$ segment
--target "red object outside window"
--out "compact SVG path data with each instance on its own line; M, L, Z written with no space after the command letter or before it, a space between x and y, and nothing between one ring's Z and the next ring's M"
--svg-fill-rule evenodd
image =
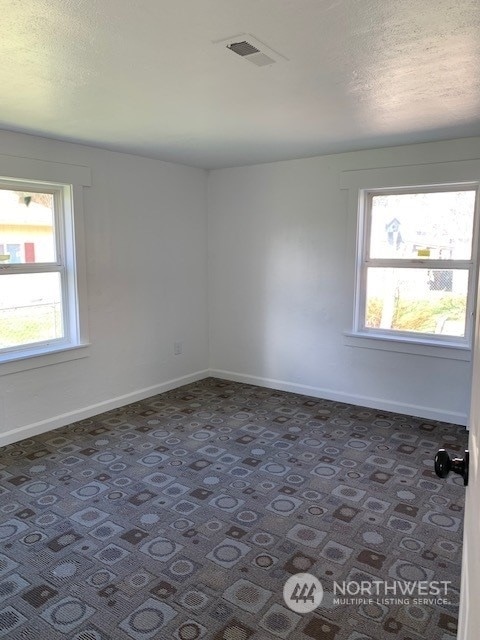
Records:
M34 243L25 243L25 262L28 263L35 263L35 247Z

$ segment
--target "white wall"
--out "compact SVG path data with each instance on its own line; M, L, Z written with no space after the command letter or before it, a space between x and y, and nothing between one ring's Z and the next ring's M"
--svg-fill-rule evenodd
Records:
M470 362L350 347L342 333L350 328L353 281L354 226L348 216L346 194L338 185L341 170L478 158L480 154L480 139L471 139L370 151L210 172L207 227L207 172L198 169L20 134L0 132L0 153L91 167L93 185L84 192L90 349L88 357L0 377L0 445L92 415L206 375L210 360L211 374L374 406L465 423L470 389ZM184 341L184 355L173 356L173 341ZM207 287L207 229L209 254L209 270Z
M366 169L480 158L479 138L334 155L300 160L212 171L209 176L209 296L210 366L213 374L232 379L303 392L318 396L460 423L466 423L470 393L471 362L350 346L342 332L351 330L354 275L355 223L348 211L347 192L340 190L341 171Z
M0 148L2 154L83 165L91 168L92 186L84 189L89 330L91 346L88 357L0 377L0 446L10 441L130 402L141 396L148 396L203 375L208 366L207 290L207 222L206 201L207 173L203 170L77 145L57 142L31 136L0 132ZM183 341L184 354L177 356L173 355L173 341Z

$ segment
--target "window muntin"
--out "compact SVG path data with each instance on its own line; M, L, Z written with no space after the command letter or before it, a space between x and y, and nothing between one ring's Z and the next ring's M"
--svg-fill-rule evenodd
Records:
M372 335L419 340L428 343L469 345L471 336L475 274L475 250L477 185L456 185L447 187L415 188L392 190L384 189L361 191L363 213L360 228L364 229L359 240L356 313L356 332Z
M25 350L42 352L78 344L78 316L75 269L75 262L72 243L67 240L67 236L73 237L73 212L71 208L71 191L69 185L62 185L16 181L0 181L0 358L17 353L22 354Z

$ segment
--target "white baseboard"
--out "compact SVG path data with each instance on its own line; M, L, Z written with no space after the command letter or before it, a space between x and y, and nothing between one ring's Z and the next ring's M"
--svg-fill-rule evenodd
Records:
M437 420L462 425L468 425L468 418L467 414L439 410L433 407L414 405L354 394L349 394L332 390L245 374L214 369L200 371L126 394L41 421L13 429L4 433L0 434L0 447L41 434L119 407L210 377L228 380L320 398L336 401L414 416L426 419Z
M433 420L446 422L466 426L468 422L468 417L466 413L443 411L433 407L409 404L387 400L379 398L341 392L330 389L321 388L305 385L222 370L210 369L210 376L227 380L255 385L268 388L296 393L304 395L356 405Z
M17 428L0 434L0 447L56 429L67 425L134 402L204 379L210 375L209 370L203 370L145 388L85 407L44 420Z

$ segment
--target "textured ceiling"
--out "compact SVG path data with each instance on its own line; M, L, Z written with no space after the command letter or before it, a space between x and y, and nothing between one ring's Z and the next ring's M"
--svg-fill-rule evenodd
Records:
M480 1L472 0L127 0L3 0L0 30L0 127L150 156L191 165L212 168L309 156L339 151L467 136L480 135ZM256 67L214 42L246 31L289 59L270 66Z

